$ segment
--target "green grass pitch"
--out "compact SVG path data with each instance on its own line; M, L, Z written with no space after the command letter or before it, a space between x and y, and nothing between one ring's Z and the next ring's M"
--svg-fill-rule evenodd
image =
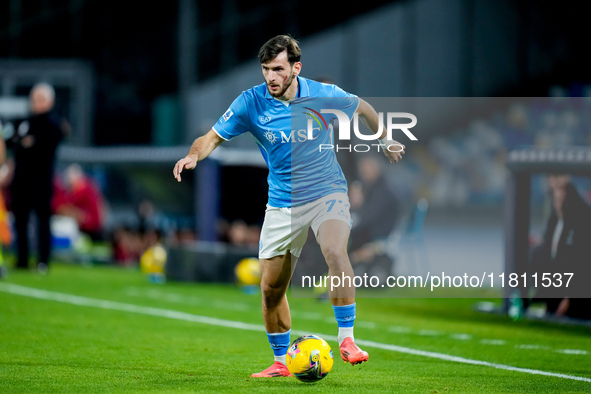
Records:
M540 322L522 321L514 322L503 316L481 314L471 310L474 299L357 299L356 339L432 353L420 355L384 348L363 346L370 354L369 362L353 367L340 361L337 344L332 340L328 341L335 352L335 364L331 373L323 380L313 385L304 384L293 378L251 379L250 374L266 368L273 359L264 331L255 331L262 325L260 294L246 295L237 286L188 283L151 284L140 272L120 268L55 265L48 276L40 276L32 272L14 272L0 283L0 392L183 392L215 391L254 392L415 392L423 393L486 392L591 392L591 329ZM336 335L336 325L330 304L313 299L290 298L294 331ZM486 365L475 365L428 356L433 353L490 363ZM223 326L228 322L242 322L247 330ZM43 298L45 293L35 293L35 289L52 292L51 300ZM498 369L498 365L516 367L520 370ZM543 376L540 371L566 376ZM222 319L209 321L201 317Z

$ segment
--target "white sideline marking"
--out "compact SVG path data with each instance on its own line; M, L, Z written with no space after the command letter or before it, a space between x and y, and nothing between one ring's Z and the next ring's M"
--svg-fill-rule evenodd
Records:
M203 316L182 312L97 299L43 290L7 283L0 283L0 291L12 294L45 300L55 301L69 304L135 313L192 322L252 331L265 332L264 326ZM560 378L587 382L591 383L590 378L550 372L476 360L434 352L426 351L399 346L358 339L356 343L363 346L370 347L402 353L467 364L485 366L499 369ZM317 335L329 340L336 341L337 336L318 333ZM298 335L306 335L310 333L294 329L291 334Z
M497 339L484 339L480 340L480 343L490 345L505 345L506 343L506 341Z
M460 340L468 340L472 339L472 336L468 334L462 333L458 333L460 334L452 334L451 333L450 338Z
M551 349L547 346L538 345L522 344L519 344L514 346L518 349L539 350L547 350Z
M585 355L589 354L588 353L586 350L572 349L562 349L560 350L556 350L556 352L566 354Z
M292 317L294 316L298 318L310 320L320 320L324 319L325 315L320 313L314 312L304 312L293 310L291 310L291 313Z
M422 336L437 336L442 335L443 332L442 331L434 330L423 329L419 331L418 334Z
M164 292L154 289L147 291L141 291L140 289L133 287L129 287L126 292L128 295L136 297L145 297L158 300L162 300L173 303L178 303L186 305L193 305L206 304L213 307L239 311L243 311L251 309L249 304L235 302L237 303L232 303L219 300L204 300L197 297L186 296L178 293Z
M199 297L189 296L177 293L166 292L156 289L151 289L147 291L136 287L127 287L126 294L136 297L149 298L187 305L200 305L205 304L219 308L240 311L247 311L252 309L251 305L237 302L229 302L218 300L205 300ZM518 344L514 348L524 350L545 350L570 355L586 355L589 353L585 350L571 349L553 349L547 346L538 345ZM325 316L325 314L313 312L302 312L295 310L291 310L291 315L299 319L320 320L330 323L334 323L334 318ZM413 333L410 328L402 326L390 326L387 331L403 334ZM472 335L463 333L452 333L448 336L453 339L469 341L473 339ZM356 327L371 329L377 329L377 323L368 321L360 321L356 323ZM421 330L414 333L425 336L433 336L442 335L443 331L427 330ZM505 345L506 341L491 339L482 339L479 343L487 345Z
M377 326L377 324L373 322L365 321L359 321L361 322L357 322L356 325L357 327L361 327L371 329L375 329ZM334 319L333 320L334 322Z
M388 329L389 332L400 333L410 333L411 331L411 329L407 327L403 326L390 326Z

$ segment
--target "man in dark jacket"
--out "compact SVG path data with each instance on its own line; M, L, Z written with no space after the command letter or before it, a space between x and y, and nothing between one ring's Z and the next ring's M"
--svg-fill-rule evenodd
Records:
M358 203L356 198L351 201L352 207L356 217L351 232L351 243L350 247L352 252L356 251L368 243L381 239L386 239L392 231L400 216L400 201L390 188L382 172L380 162L373 156L361 157L358 165L360 182L352 186L350 193L354 193L356 188L360 188L361 197Z
M568 176L560 175L551 175L548 179L552 202L552 211L548 220L542 243L532 251L532 267L538 274L538 279L535 297L532 302L545 302L549 314L585 319L591 318L591 302L588 282L591 269L591 209L578 192Z
M11 198L17 236L17 243L18 255L17 268L27 268L29 256L28 224L31 211L35 211L37 217L38 261L37 269L44 274L47 270L50 256L51 240L50 225L53 171L57 146L66 133L67 129L66 123L53 111L55 96L55 92L52 86L41 82L33 87L29 96L32 115L17 126L17 130L10 142L14 155L15 163L14 176L11 187Z

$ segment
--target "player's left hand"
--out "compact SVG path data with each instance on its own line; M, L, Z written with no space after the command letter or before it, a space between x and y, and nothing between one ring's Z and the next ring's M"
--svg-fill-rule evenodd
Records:
M181 174L184 169L188 169L191 170L195 168L196 166L196 161L190 157L188 156L184 158L177 161L173 170L173 174L175 178L178 182L181 182Z
M405 146L402 144L394 140L385 140L381 146L382 150L391 163L398 163L402 158L402 156L405 152Z

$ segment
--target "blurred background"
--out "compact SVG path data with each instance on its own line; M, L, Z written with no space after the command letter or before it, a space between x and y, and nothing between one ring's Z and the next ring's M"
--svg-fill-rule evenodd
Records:
M32 85L44 81L56 87L56 111L71 124L71 133L58 150L56 180L64 176L74 163L94 187L102 220L91 232L56 219L52 224L56 257L112 264L136 266L147 249L159 243L168 251L167 276L180 280L233 281L236 261L255 255L267 197L266 167L251 139L243 136L225 144L178 184L172 177L173 164L187 153L192 140L208 131L239 93L263 81L256 55L261 45L274 35L288 33L301 42L304 77L330 81L361 97L506 97L502 102L446 124L422 129L417 143L409 143L405 160L383 173L394 202L390 229L379 237L394 241L397 249L388 253L387 272L407 273L428 270L433 260L444 259L459 262L460 266L501 272L514 253L515 245L507 253L506 234L516 227L528 233L524 248L541 240L548 215L548 189L545 176L553 167L530 168L523 193L528 199L527 228L506 219L508 198L517 198L506 189L512 179L507 157L512 150L584 147L591 143L589 125L591 60L587 55L586 16L581 2L469 0L344 1L337 4L292 0L279 2L224 0L216 2L177 0L152 4L137 1L87 0L7 0L0 2L0 116L5 140L18 133L19 122L28 115L28 95ZM339 159L354 190L363 198L364 171L356 155ZM585 176L591 157L584 151L580 166L569 167L581 194L589 202L591 185ZM9 214L11 210L10 184L11 156L9 148L2 183ZM547 97L542 105L517 97ZM90 241L81 246L78 232L91 234ZM575 102L564 100L568 97L583 97Z

